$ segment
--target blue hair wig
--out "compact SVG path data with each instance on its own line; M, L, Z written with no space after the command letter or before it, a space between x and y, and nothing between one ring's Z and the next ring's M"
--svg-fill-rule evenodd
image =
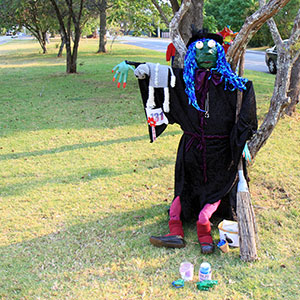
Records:
M215 68L211 68L211 72L215 70L216 71L221 74L221 80L225 80L225 90L230 89L228 90L233 91L236 89L245 90L248 79L240 77L235 73L232 70L228 62L226 61L225 54L223 47L217 42L216 43L217 50L218 56L216 66ZM183 78L186 85L185 91L187 95L189 100L189 104L192 104L197 110L202 111L198 105L195 93L195 72L198 67L195 57L196 57L196 49L195 45L198 41L194 41L189 47L185 57L184 65ZM200 39L200 41L204 42L210 39Z

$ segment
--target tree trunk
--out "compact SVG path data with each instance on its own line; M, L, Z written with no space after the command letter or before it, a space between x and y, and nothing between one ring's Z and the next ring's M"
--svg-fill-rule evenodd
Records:
M277 71L275 84L273 94L270 103L270 107L268 113L259 129L249 143L249 148L253 158L263 145L264 145L271 134L283 113L290 104L291 100L289 96L291 92L295 97L296 102L299 97L299 73L295 76L291 75L293 71L296 72L299 70L299 64L300 50L296 51L292 50L295 44L299 39L300 35L300 8L294 22L294 26L289 39L286 45L283 44L282 40L277 27L272 17L268 22L268 25L274 41L277 47L278 58L277 59ZM263 1L259 2L262 4Z
M179 30L183 40L186 45L191 36L191 27L192 23L198 30L203 28L203 7L204 1L202 0L192 0L191 7L183 17L182 20L179 25Z
M67 73L77 73L77 65L76 60L77 62L77 57L74 57L74 55L70 55L72 56L68 57L67 64Z
M70 37L69 35L66 39L66 61L67 63L66 68L66 72L69 73L73 73L73 65L72 67L73 63L72 55L71 42Z
M46 37L47 31L43 32L41 34L41 46L43 50L43 54L46 54L47 53L47 49L46 44L47 39Z
M70 73L77 73L77 61L78 51L80 36L80 29L76 24L75 29L75 33L73 47L73 52L72 52L70 57L67 60L67 64L68 64L67 68L67 72Z
M186 44L191 36L191 25L194 24L197 29L201 29L203 25L203 6L204 0L190 0L188 1L184 1L179 10L175 15L170 24L170 31L172 40L176 49L177 56L175 56L174 67L183 67L185 52L186 54Z
M177 0L170 0L170 1L172 8L173 13L175 16L175 14L180 8L179 4Z
M65 45L65 37L63 31L64 30L60 30L61 42L57 56L57 57L61 57L62 55L63 50Z
M107 2L106 0L102 0L101 6L100 9L100 24L99 43L99 48L97 52L98 53L105 53L106 51L106 41L107 43L106 34L106 16Z
M285 113L290 116L294 113L296 109L296 105L299 103L300 85L300 55L297 60L295 62L292 68L291 75L291 80L289 88L288 94L287 94L291 101L287 108L286 107Z
M266 142L269 137L273 131L281 116L283 111L289 103L289 98L286 97L286 93L288 89L289 83L289 79L288 75L291 62L291 57L283 52L278 51L278 68L275 85L272 97L270 103L270 107L268 112L263 122L255 135L248 144L252 157L255 157L257 153L260 149Z
M77 57L80 37L81 31L81 22L80 20L82 16L84 0L80 0L79 10L78 14L74 12L73 7L73 1L66 1L68 8L68 13L67 18L64 18L62 12L61 12L57 3L55 0L50 0L54 8L60 25L60 29L63 33L64 38L66 45L66 54L67 58L66 73L77 73ZM71 29L74 25L75 35L73 38ZM71 38L73 39L73 51L72 53Z
M36 31L34 31L31 29L32 34L33 34L38 41L43 51L43 54L46 54L47 53L46 40L46 32L41 32L40 30Z

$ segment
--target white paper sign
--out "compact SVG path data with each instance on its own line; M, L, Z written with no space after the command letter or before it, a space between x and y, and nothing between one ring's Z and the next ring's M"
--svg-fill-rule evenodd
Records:
M168 120L163 111L162 108L158 108L154 109L150 108L146 108L147 119L148 118L154 118L152 119L156 122L155 126L158 126L164 124L168 124Z

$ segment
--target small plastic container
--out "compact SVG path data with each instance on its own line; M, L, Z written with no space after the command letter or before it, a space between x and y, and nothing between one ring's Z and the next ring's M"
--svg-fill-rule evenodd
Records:
M189 281L193 280L194 272L194 265L192 263L188 262L182 262L180 265L179 272L180 270L181 278L185 281Z
M203 262L200 266L199 273L199 281L210 280L211 280L211 273L212 273L211 269L211 265L207 262Z
M232 247L239 247L239 240L238 227L238 223L233 221L225 220L224 220L218 225L220 237L220 240L225 240L227 241L229 246Z
M228 253L229 251L229 245L227 241L225 240L220 240L220 241L217 246L218 246L223 253Z

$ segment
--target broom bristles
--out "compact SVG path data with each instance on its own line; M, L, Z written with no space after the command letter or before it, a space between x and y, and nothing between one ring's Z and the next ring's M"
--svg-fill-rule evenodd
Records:
M244 261L253 261L258 258L257 254L256 245L257 235L254 211L252 206L251 201L250 193L247 191L237 192L237 213L239 230L240 248L240 258Z

